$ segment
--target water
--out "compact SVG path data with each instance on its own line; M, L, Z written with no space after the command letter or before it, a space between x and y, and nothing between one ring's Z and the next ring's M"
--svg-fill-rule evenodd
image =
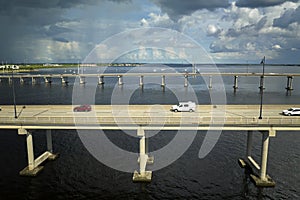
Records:
M199 131L191 146L179 159L167 167L153 172L152 183L146 184L132 183L132 174L114 170L97 161L85 148L75 131L65 130L52 130L54 151L60 153L60 157L55 161L47 163L44 170L36 177L20 177L18 174L27 164L25 137L17 135L16 130L0 130L0 171L0 199L160 199L299 199L300 189L300 171L299 167L300 159L300 135L295 132L278 132L276 138L271 138L269 152L268 173L276 182L276 188L261 191L254 187L252 183L244 182L244 173L237 163L237 159L244 156L246 149L246 132L240 131L224 131L216 145L209 155L202 159L198 159L198 153L206 132ZM124 79L125 85L115 87L116 80L112 78L107 78L104 86L97 86L93 99L98 104L110 104L113 91L117 93L125 93L134 91L129 101L130 104L173 104L189 95L191 88L183 88L183 78L175 88L170 85L171 80L165 79L168 87L164 92L159 84L150 83L144 86L143 90L138 87L138 78L131 85L129 80ZM33 86L29 81L22 85L15 81L17 105L33 104L72 104L73 81L71 78L68 86L62 86L59 79L54 79L52 85L41 82ZM226 91L226 100L228 104L260 104L260 94L258 90L259 78L252 77L239 77L239 88L234 94L233 89L233 77L223 77ZM299 86L300 78L294 78L294 89L291 94L285 94L286 78L273 78L265 78L264 104L299 104L300 90ZM106 133L110 140L122 148L134 152L138 152L138 140L119 131L107 131ZM190 78L189 80L197 96L199 104L211 103L210 93L202 77L197 79ZM161 148L172 140L175 134L171 131L164 131L149 139L149 150L152 151ZM6 81L1 81L0 86L0 104L12 104L11 87ZM46 148L44 131L34 131L33 136L36 156L43 152ZM259 72L260 67L234 66L219 66L220 71L229 72L235 71L240 72ZM87 79L87 85L78 87L78 94L83 95L88 95L96 88L92 79ZM292 72L299 73L300 67L268 67L265 72ZM259 161L260 149L260 134L256 133L254 139L254 157ZM39 74L56 73L63 73L65 69L51 70L47 69L35 73ZM120 68L108 68L113 72L124 72L131 70L130 66ZM187 66L177 68L178 71L184 71ZM156 68L146 68L145 71L152 71ZM179 95L174 95L175 90ZM216 90L213 84L212 90Z

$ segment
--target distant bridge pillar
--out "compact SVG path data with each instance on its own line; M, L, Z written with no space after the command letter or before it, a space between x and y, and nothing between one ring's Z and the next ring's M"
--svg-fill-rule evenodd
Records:
M139 85L142 86L144 85L144 76L140 76L140 80Z
M45 84L46 83L51 83L52 82L51 77L44 77Z
M61 76L62 85L63 84L68 84L68 77L65 77Z
M34 155L33 138L32 133L26 130L26 129L21 128L19 129L18 130L18 134L21 135L26 135L27 153L28 162L28 166L21 171L20 174L20 175L25 176L36 176L43 168L43 166L39 166L46 160L53 160L57 158L57 155L52 153L52 143L51 132L49 129L47 132L47 151L45 152L37 158L35 160Z
M32 84L35 84L36 82L36 80L33 76L32 78Z
M236 90L238 87L238 76L234 76L234 83L233 88Z
M103 85L104 83L104 76L99 76L98 79L98 85Z
M292 84L293 82L293 76L287 76L287 85L286 90L288 91L293 90Z
M80 84L85 84L86 83L85 78L84 76L79 76L80 81L79 79Z
M140 168L139 172L137 171L134 172L133 177L133 181L136 182L150 182L152 178L152 171L146 171L146 165L149 164L153 164L154 160L153 157L149 157L146 151L147 147L146 142L146 138L144 129L142 127L139 127L138 131L137 129L137 135L140 136L140 143L139 141L140 150L138 162L139 162Z
M123 85L124 84L123 81L123 76L122 75L118 75L118 85Z
M185 80L184 83L184 87L188 87L188 75L186 75L188 74L184 75Z
M23 84L24 82L24 78L22 77L20 77L20 84Z
M161 86L164 87L165 87L166 83L165 85L165 75L162 75L162 79Z
M209 79L209 89L213 88L212 87L212 76L210 74Z
M10 77L8 77L8 80L9 84L12 84L12 78Z

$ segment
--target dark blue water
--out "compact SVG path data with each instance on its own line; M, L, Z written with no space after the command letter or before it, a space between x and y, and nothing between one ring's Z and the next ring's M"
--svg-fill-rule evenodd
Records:
M60 157L54 161L46 163L45 168L37 177L20 177L19 173L27 164L25 137L17 135L16 130L0 130L0 199L163 199L299 199L300 189L300 148L299 144L300 136L298 132L278 132L276 138L271 138L269 152L268 173L276 182L276 188L259 190L252 184L244 180L244 173L237 163L237 159L245 155L246 147L246 132L240 131L223 131L221 136L213 150L203 159L198 159L198 153L206 132L199 131L191 146L180 158L170 165L153 173L152 183L146 184L132 183L132 174L118 171L106 166L94 158L84 147L76 131L64 130L52 130L54 151L60 153ZM184 79L176 80L176 84L166 78L167 87L163 90L160 85L160 77L157 83L146 84L142 89L137 86L140 79L128 80L124 79L124 86L116 86L117 78L106 78L104 86L95 86L96 80L88 78L86 84L78 87L76 91L80 95L93 95L95 104L111 104L113 92L120 94L133 92L129 100L129 104L173 104L180 100L188 99L192 88L194 90L199 104L210 104L212 100L209 92L219 90L215 84L210 91L204 81L207 77L189 78L191 88L183 87ZM69 85L62 85L59 79L53 79L52 84L45 84L42 80L33 86L30 79L24 85L15 80L16 100L18 105L34 104L72 104L72 99L74 80L70 79ZM223 77L227 104L260 104L259 78L253 77L239 77L239 87L237 91L233 91L233 77ZM278 78L266 77L265 81L264 104L299 104L300 96L300 78L294 78L294 90L287 94L285 90L286 82L286 77ZM138 139L127 135L121 131L105 131L110 140L122 148L134 152L138 152ZM171 131L164 131L149 139L149 151L159 149L170 142L173 138L175 133ZM0 84L0 104L12 104L12 87L5 79ZM219 66L220 71L229 72L260 72L261 68L257 66ZM35 154L38 155L46 149L45 136L43 131L34 131ZM300 72L300 67L279 67L268 67L265 72ZM259 161L261 139L258 132L254 138L254 157ZM74 69L54 69L40 70L35 74L62 73L66 70L71 73L78 70ZM122 68L108 68L109 72L125 72L131 70L129 66ZM145 71L162 70L162 68L151 68L140 69ZM175 69L179 71L191 70L187 66ZM85 68L84 74L94 69ZM138 170L138 162L135 166Z

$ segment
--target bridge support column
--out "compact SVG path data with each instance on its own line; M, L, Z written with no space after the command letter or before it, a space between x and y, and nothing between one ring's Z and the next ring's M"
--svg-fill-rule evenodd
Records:
M162 78L161 86L164 87L165 87L166 83L165 85L165 75L163 75Z
M12 84L12 78L10 77L8 77L8 80L9 84Z
M123 85L124 84L123 81L123 76L119 75L118 78L118 85Z
M184 85L184 87L188 87L188 75L184 75L185 80Z
M34 156L33 139L32 133L26 130L21 128L22 129L18 129L18 134L21 135L26 135L27 153L28 162L28 166L21 171L20 170L20 175L23 176L36 176L43 168L43 166L39 166L46 160L53 160L57 158L57 155L52 153L52 144L51 131L49 130L47 130L47 151L45 152L37 158L35 160Z
M80 84L85 84L86 83L85 78L86 77L80 76L79 75L80 82L79 80Z
M103 85L104 83L104 76L99 76L98 79L98 85Z
M32 84L36 84L36 80L33 76L32 79Z
M51 83L52 82L51 77L46 78L48 77L44 77L45 84L46 83Z
M24 82L24 78L22 77L20 77L20 84L23 84Z
M140 140L139 145L140 143L140 152L138 160L140 169L138 173L138 171L134 171L133 177L133 181L136 182L151 182L152 176L152 171L146 171L146 165L149 164L153 164L154 160L154 158L150 156L150 158L146 152L147 147L146 142L146 138L144 129L141 126L137 131L137 135L141 137Z
M144 85L144 76L140 76L140 80L139 85L142 86Z
M68 77L65 77L61 76L62 85L63 84L68 84Z
M293 80L293 76L288 76L287 79L287 85L286 90L289 91L293 90L292 84Z
M243 168L245 168L245 174L250 175L251 180L254 182L257 187L273 187L275 186L275 182L271 179L271 177L267 175L267 165L268 153L269 141L270 137L274 137L276 135L276 131L275 131L271 129L268 131L262 131L262 136L261 157L261 161L260 166L254 159L251 155L252 151L252 145L253 141L252 139L253 135L253 131L248 131L247 142L247 148L246 157L249 162L250 162L251 166L248 163L242 159L239 159L239 165ZM259 172L259 176L253 172L251 165L252 166Z
M213 88L212 87L212 76L210 74L209 79L209 89Z
M234 76L234 83L233 88L236 90L238 87L238 76Z

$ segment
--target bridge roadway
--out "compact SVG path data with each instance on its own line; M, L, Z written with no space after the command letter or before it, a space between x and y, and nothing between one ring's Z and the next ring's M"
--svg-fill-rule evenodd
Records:
M37 105L17 106L17 114L18 118L15 118L14 105L2 106L0 113L0 129L17 129L19 135L26 135L28 166L21 171L19 175L34 176L44 167L40 165L46 160L52 160L56 158L56 154L53 154L51 129L83 129L136 130L139 138L139 154L138 158L139 170L134 172L133 181L142 181L150 182L152 177L152 171L146 171L147 165L154 163L154 158L148 155L146 144L146 130L242 130L247 131L247 143L245 159L239 159L240 166L245 169L245 173L249 171L249 167L254 168L255 172L250 174L251 180L259 187L271 187L275 186L275 182L267 174L267 163L268 157L269 137L276 137L276 131L300 131L300 116L284 116L280 114L282 110L291 107L291 105L263 105L263 119L258 119L260 105L198 105L196 111L191 113L175 113L170 111L171 105L92 105L92 112L73 112L74 105ZM36 129L42 129L46 130L47 140L47 150L37 158L34 157L33 137L32 131ZM262 134L261 156L259 164L252 156L252 147L254 130ZM204 142L203 145L209 144L211 141ZM293 107L300 107L300 105L293 105ZM208 145L207 148L213 148Z
M253 127L260 130L263 127L272 127L277 130L290 130L300 126L300 117L296 116L283 116L281 113L283 109L288 109L292 105L263 105L263 118L258 120L259 112L259 105L219 105L215 106L209 105L198 105L195 112L180 112L176 113L170 111L171 105L92 105L92 112L73 112L74 105L28 105L24 108L21 106L17 106L17 120L14 116L14 108L12 105L2 106L2 111L0 111L0 128L6 128L18 126L34 126L47 127L51 126L51 129L59 129L65 126L72 129L81 128L85 126L97 126L101 125L104 130L106 125L111 127L117 124L118 126L122 125L127 126L137 125L144 126L156 126L164 125L164 130L173 126L180 127L178 126L190 127L193 129L210 126L219 126L223 124L226 127L230 126L247 127L245 128ZM293 105L293 107L300 107L300 105Z

